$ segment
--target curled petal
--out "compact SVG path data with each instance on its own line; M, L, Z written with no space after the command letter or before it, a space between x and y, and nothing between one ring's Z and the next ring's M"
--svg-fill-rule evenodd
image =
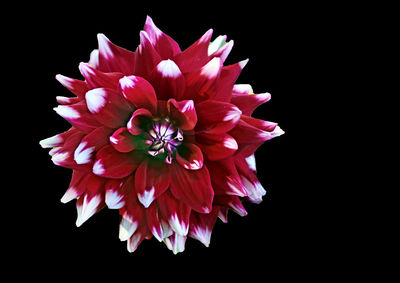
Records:
M203 155L200 148L197 146L193 144L186 144L184 145L179 147L179 149L176 155L176 159L179 164L184 168L190 170L197 170L202 168L203 164Z
M149 110L150 112L155 113L157 109L157 99L156 94L153 87L149 82L144 79L140 77L134 76L130 76L128 77L123 77L119 82L122 92L125 98L129 101L137 108L144 108Z
M149 123L152 116L151 112L146 109L143 108L135 110L127 124L127 128L129 132L133 135L138 135L142 133L145 128L146 130L146 124Z
M63 146L57 149L57 151L53 152L52 159L53 163L56 165L72 169L81 169L85 168L85 170L87 166L80 165L75 162L74 157L74 152L76 148L84 136L84 132L77 132L73 134L72 134L63 145Z
M239 144L250 144L261 143L267 140L271 139L284 133L275 123L259 120L254 118L248 117L249 118L240 119L236 126L228 133L233 136L238 143Z
M191 100L185 100L177 102L175 99L169 99L167 105L170 118L183 130L193 130L197 122L197 117L196 110L194 106L194 102Z
M184 77L179 68L172 60L168 59L160 62L154 69L151 74L150 79L152 84L156 90L158 99L161 100L167 100L170 98L174 98L178 100L182 100L184 96L186 82Z
M130 133L126 127L121 127L112 134L113 135L109 137L109 140L111 144L117 151L122 152L129 152L135 149L135 136L134 136Z
M94 68L95 69L99 69L99 51L98 49L94 49L90 54L90 58L88 62L88 64Z
M135 53L120 47L110 42L108 38L103 34L97 34L99 48L98 53L98 60L99 70L109 73L112 72L117 72L122 73L125 75L129 75L133 74L134 70L135 60Z
M93 166L93 173L100 176L108 178L124 178L130 174L141 164L142 158L137 152L133 151L129 153L123 153L116 151L111 145L107 145L100 149L97 153L95 162Z
M246 216L247 212L242 204L242 203L239 197L231 195L216 195L214 199L214 204L219 206L226 207L231 209L236 213L241 216Z
M208 213L211 211L214 192L210 180L210 176L207 167L205 166L198 170L187 170L175 163L171 163L171 175L172 179L170 187L172 193L174 197L184 202L188 205L193 209L201 213Z

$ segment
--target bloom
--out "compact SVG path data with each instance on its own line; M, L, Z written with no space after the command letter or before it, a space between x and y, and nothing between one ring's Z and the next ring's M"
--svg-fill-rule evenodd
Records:
M177 43L155 25L151 18L147 17L144 30L140 32L140 43L135 52L114 45L102 34L98 35L98 48L91 53L89 63L80 63L79 68L84 81L57 75L56 79L76 96L56 98L59 104L54 110L71 124L71 129L39 142L43 148L50 148L53 164L72 169L72 178L69 186L61 201L65 203L77 198L77 226L81 225L94 214L105 206L111 209L118 209L121 216L119 239L126 242L130 252L135 250L143 239L155 237L175 253L183 251L187 236L197 239L208 247L212 230L217 217L226 222L229 208L242 216L248 214L242 204L243 199L259 204L265 191L257 179L254 152L263 142L284 133L276 124L251 117L255 108L271 99L269 93L255 94L249 84L234 84L248 60L225 66L223 65L233 45L233 41L226 42L226 36L220 36L211 42L212 30L208 31L190 47L182 51Z

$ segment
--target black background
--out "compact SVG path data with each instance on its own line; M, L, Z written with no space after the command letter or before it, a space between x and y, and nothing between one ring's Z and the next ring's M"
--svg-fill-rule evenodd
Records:
M210 2L146 4L133 2L127 3L97 3L91 6L69 3L58 5L35 5L23 7L24 13L17 18L23 23L10 38L20 60L13 65L17 78L15 97L24 115L18 122L23 130L12 128L20 143L18 155L11 160L8 168L19 173L14 182L11 198L16 214L11 218L16 232L10 233L16 256L15 263L29 267L29 273L38 277L90 276L94 273L112 277L125 276L135 281L135 276L144 275L148 278L210 279L216 270L222 277L236 274L250 278L276 276L283 278L310 273L328 267L325 258L331 245L323 240L327 231L321 227L329 220L320 214L327 201L314 190L319 172L314 167L318 162L310 153L319 142L311 137L316 128L316 104L323 103L312 93L319 79L320 60L328 60L321 50L326 43L325 38L331 31L325 24L324 18L329 13L323 8L316 14L311 7L286 3L281 5L254 3L250 1L218 4ZM225 64L231 64L249 57L249 62L238 79L238 83L250 83L256 93L271 92L272 100L257 109L254 116L261 119L277 122L286 133L282 136L267 142L256 153L258 177L268 192L261 204L244 203L249 215L241 217L230 211L227 225L217 220L208 249L198 241L188 238L185 252L175 255L155 239L143 241L135 253L128 253L125 243L118 240L119 215L117 211L104 209L78 228L75 226L76 212L74 201L64 205L59 201L69 184L71 171L52 164L47 152L38 145L40 140L68 129L68 124L51 109L57 105L54 97L70 95L54 78L58 73L75 78L82 78L78 69L78 63L88 61L90 52L97 47L97 33L104 33L113 43L134 51L139 42L139 32L143 27L147 15L151 16L159 28L174 38L183 50L200 37L210 28L214 29L213 38L223 33L236 42Z

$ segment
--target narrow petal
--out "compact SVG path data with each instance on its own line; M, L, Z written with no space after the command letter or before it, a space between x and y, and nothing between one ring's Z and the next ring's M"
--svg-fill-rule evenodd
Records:
M88 195L84 195L83 197L79 198L76 204L78 216L77 215L76 226L79 227L92 216L98 211L101 209L103 201L102 196L103 195L96 195L91 198L88 197Z
M168 248L169 249L175 254L180 253L178 252L183 252L185 248L186 236L183 236L177 233L173 233L172 235L164 240L164 242Z
M99 69L99 51L98 49L94 49L90 54L90 58L88 62L88 64L94 68L95 69Z
M116 178L116 179L125 177L132 173L140 164L142 160L142 158L137 152L133 151L129 153L123 153L116 151L111 145L107 145L100 149L97 153L95 162L93 166L93 173L100 176L108 178Z
M125 75L130 75L134 73L135 59L135 53L128 50L120 47L110 42L108 38L103 34L99 34L97 35L99 47L98 55L99 71L110 73L111 72L117 72L121 73Z
M196 143L200 148L205 158L209 160L218 160L226 158L233 155L238 149L238 145L236 141L233 137L228 134L220 134L216 135L204 134L196 134Z
M224 62L227 58L233 47L235 41L231 40L224 45L218 49L218 50L211 54L210 58L219 57L223 63Z
M127 128L129 132L133 135L138 135L142 133L147 127L146 126L150 121L151 117L152 119L152 113L146 109L142 108L135 110L127 124Z
M74 128L72 128L67 131L64 132L42 140L38 143L40 144L42 148L50 148L62 146L68 138L68 137L77 132L78 132L78 130Z
M177 100L182 100L184 96L186 84L185 79L178 66L172 60L168 59L162 61L156 66L152 72L150 77L150 81L156 90L157 96L159 100L167 100L170 98L174 98Z
M127 77L123 77L119 82L122 92L125 98L129 101L137 108L144 108L148 110L153 113L156 113L157 107L157 98L154 89L150 83L146 80L140 77L134 76Z
M128 251L132 253L133 252L137 249L139 245L144 239L152 237L147 227L147 225L140 225L135 232L129 239L127 242L127 247Z
M196 105L196 111L199 118L195 129L197 133L198 132L206 132L210 134L216 134L225 133L231 130L238 122L241 116L242 112L235 105L228 103L221 102L212 100L207 100Z
M91 175L86 172L87 171L73 170L71 181L68 188L66 192L61 199L61 203L66 203L81 196L85 191L86 187L87 178Z
M171 169L172 179L170 189L175 198L183 201L193 209L201 213L209 213L211 210L214 193L210 180L210 176L207 167L205 166L198 170L187 170L183 168L179 165L175 163L170 165Z
M124 196L123 194L122 187L124 184L124 180L118 179L109 179L105 184L105 202L108 208L111 209L118 209L122 208L125 204Z
M135 176L135 186L136 192L138 196L139 201L147 208L157 197L166 191L169 186L171 181L169 169L167 165L162 162L151 162L145 159L140 165L136 171Z
M194 102L191 100L185 100L177 102L175 99L170 99L167 104L168 112L169 112L169 116L177 125L180 129L185 130L193 130L197 122L197 117L196 110L194 106Z
M69 105L77 103L80 101L81 101L81 99L77 97L68 97L58 96L57 95L56 100L59 104L65 105Z
M162 225L160 219L158 209L156 205L152 204L145 211L147 224L148 228L156 239L161 242L163 240L163 236L164 234Z
M203 156L202 152L200 148L194 144L189 144L189 143L179 147L176 157L177 162L184 168L190 170L197 170L202 168L204 160L203 161Z
M233 88L236 81L242 70L246 65L248 61L248 59L247 59L232 65L222 67L218 81L216 92L214 99L219 100L217 101L229 102L231 98Z
M140 44L137 49L135 59L135 74L146 79L150 77L151 72L157 65L162 59L152 44L148 34L144 31L140 31Z
M227 207L231 209L236 213L241 216L246 216L247 212L243 206L241 201L239 197L230 195L216 195L214 199L214 205L218 205Z
M212 230L214 226L216 219L218 215L218 209L214 207L212 211L208 214L202 214L194 212L191 215L190 219L190 223L189 236L200 241L202 243L207 247L209 246L211 237Z
M176 41L166 34L161 31L154 23L152 19L148 16L147 16L145 25L144 30L148 35L151 42L155 49L161 57L162 59L166 59L171 58L180 53L181 53L179 46Z
M251 119L247 118L243 119L240 119L236 126L228 133L234 137L238 144L244 144L261 143L265 141L273 138L284 133L277 127L275 123L260 120L250 117Z
M85 164L91 162L94 156L97 151L108 143L109 136L112 132L112 130L106 127L99 127L91 132L83 138L76 149L74 153L74 158L77 164Z
M87 106L89 110L98 121L102 124L110 128L118 128L124 125L132 112L132 108L126 100L117 92L111 89L105 88L98 88L90 90L86 94L86 100Z
M87 63L80 63L79 68L79 69L81 73L85 79L89 90L91 89L98 88L104 88L117 89L119 80L124 75L121 73L105 73L95 69Z
M58 74L57 76L56 74L56 79L65 87L79 98L82 100L84 99L85 95L88 90L88 86L87 86L86 82L80 80L74 79Z
M82 132L77 132L73 134L72 134L63 145L63 146L59 148L56 152L53 153L52 158L52 162L56 165L72 169L81 169L82 165L77 164L74 159L74 152L76 148L84 136L85 134Z
M251 115L256 108L260 105L269 101L271 97L272 96L268 93L256 94L238 94L234 92L232 95L231 99L231 103L237 106L242 112L245 115L251 116Z

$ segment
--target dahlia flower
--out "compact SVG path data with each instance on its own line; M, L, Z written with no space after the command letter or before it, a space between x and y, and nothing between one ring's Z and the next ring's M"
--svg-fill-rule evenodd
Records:
M72 97L57 97L58 106L53 110L71 124L71 129L39 142L43 148L50 148L53 164L72 169L72 177L69 187L61 200L64 204L76 198L77 215L76 226L81 225L103 207L118 209L121 216L119 235L120 241L126 241L129 252L135 251L143 239L149 239L154 236L176 254L184 250L187 237L195 238L208 247L213 227L218 217L225 223L230 209L242 216L248 214L242 204L243 199L258 204L266 192L257 179L254 152L263 142L284 133L276 124L251 117L255 108L271 99L268 93L254 94L250 84L234 84L248 60L225 66L225 61L233 46L233 41L226 42L226 36L220 36L211 42L212 33L211 29L187 49L182 52L176 41L156 27L151 18L147 17L144 28L140 33L140 43L135 52L130 51L113 44L102 34L98 34L98 48L91 53L89 63L80 63L79 68L84 80L78 80L57 74L56 79L76 96Z

